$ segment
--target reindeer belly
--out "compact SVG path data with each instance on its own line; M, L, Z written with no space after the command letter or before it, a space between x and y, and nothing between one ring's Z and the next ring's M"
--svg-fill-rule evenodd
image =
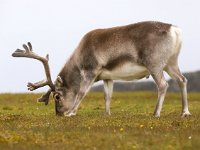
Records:
M134 63L125 63L125 64L118 66L111 70L110 70L103 68L103 69L98 78L98 79L103 80L107 79L118 80L129 80L140 79L148 75L149 75L148 71L145 67L138 65Z

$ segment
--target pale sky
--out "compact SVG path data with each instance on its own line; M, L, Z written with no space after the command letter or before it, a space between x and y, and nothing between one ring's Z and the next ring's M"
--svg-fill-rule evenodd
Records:
M22 48L22 44L30 41L32 44L35 52L44 56L49 52L50 58L50 65L53 81L64 64L78 44L83 35L89 31L96 28L104 28L134 23L146 20L162 21L163 22L171 23L180 27L183 33L183 44L180 56L179 57L179 65L182 72L191 71L195 71L200 69L200 46L199 42L200 30L200 0L0 0L0 72L0 92L27 92L26 83L29 81L33 82L38 81L44 78L44 72L42 64L34 60L23 58L14 58L10 55L18 48ZM36 91L44 91L48 88L44 88Z

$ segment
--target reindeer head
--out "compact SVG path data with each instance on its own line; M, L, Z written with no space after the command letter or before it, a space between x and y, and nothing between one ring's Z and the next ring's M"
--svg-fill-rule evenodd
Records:
M49 59L49 55L47 53L46 57L42 57L38 55L32 51L32 46L30 42L28 42L27 45L23 44L23 46L24 50L18 49L11 55L14 57L25 57L35 59L41 61L44 67L45 72L46 76L46 79L40 81L35 83L30 83L29 81L27 85L28 89L28 90L32 91L44 86L48 85L50 87L48 91L38 99L38 102L44 102L46 106L47 105L49 101L49 98L52 92L55 102L55 106L56 114L59 115L64 115L64 111L65 113L67 109L67 107L62 103L63 99L67 99L64 97L66 94L65 92L61 92L62 84L62 79L58 76L54 84L53 81L52 83L51 77L49 65L48 63Z
M55 89L53 93L53 97L55 101L55 110L57 115L61 115L68 116L75 115L74 108L75 104L76 94L73 89L74 86L70 87L66 86L66 85L63 80L59 75L54 83L55 87Z

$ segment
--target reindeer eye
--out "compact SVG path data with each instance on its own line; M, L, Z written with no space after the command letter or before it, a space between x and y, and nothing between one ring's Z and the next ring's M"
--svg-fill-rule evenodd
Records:
M57 93L54 97L56 101L59 101L60 99L60 97Z

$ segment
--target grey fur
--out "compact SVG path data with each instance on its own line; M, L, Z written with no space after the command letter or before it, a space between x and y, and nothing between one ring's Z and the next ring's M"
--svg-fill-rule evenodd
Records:
M169 72L173 79L177 80L180 86L182 94L182 117L190 115L188 108L187 97L187 91L186 87L187 81L185 77L180 73L178 65L178 56L181 46L181 33L179 28L170 24L158 22L148 21L129 25L105 29L99 29L91 31L84 36L70 58L66 63L58 75L59 76L55 83L55 90L52 90L54 96L56 113L59 115L70 116L75 115L82 100L87 93L94 82L100 80L104 80L106 109L106 113L110 114L110 100L112 95L113 81L111 81L117 79L130 80L139 79L151 75L158 87L158 101L155 109L154 116L159 117L162 106L168 85L163 75L163 71Z

